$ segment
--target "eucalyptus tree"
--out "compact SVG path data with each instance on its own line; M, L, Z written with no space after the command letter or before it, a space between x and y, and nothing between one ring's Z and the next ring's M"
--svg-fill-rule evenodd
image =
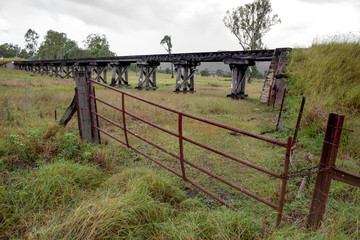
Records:
M109 43L105 35L95 34L93 33L88 35L84 42L85 46L85 50L89 52L88 53L90 57L106 57L115 56L115 52L110 51L110 48Z
M40 45L39 49L36 56L39 59L65 59L69 58L71 53L73 49L77 48L77 43L74 41L67 38L67 34L51 30L48 30L44 38L44 40Z
M39 36L37 32L35 30L29 29L28 30L24 35L25 41L25 48L29 57L32 58L35 56L37 49Z
M172 51L172 46L171 37L170 35L165 35L161 41L160 43L165 49L168 53L170 56ZM172 78L174 78L173 67L173 62L171 62L171 70Z
M281 21L277 14L272 15L272 9L271 5L270 0L255 0L254 2L246 4L243 6L239 6L231 11L227 11L223 21L226 27L235 35L239 42L243 50L256 50L265 48L265 47L262 41L265 34L270 31L271 27L276 24L281 23ZM251 73L253 69L249 68L249 77L248 81L251 82Z
M16 43L15 45L11 43L5 43L1 45L0 46L0 57L5 58L19 57L21 50L21 49Z

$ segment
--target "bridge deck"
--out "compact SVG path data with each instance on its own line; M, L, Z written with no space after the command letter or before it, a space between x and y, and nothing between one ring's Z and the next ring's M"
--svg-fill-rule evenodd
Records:
M249 51L227 51L209 52L187 53L166 54L144 55L120 56L112 57L92 58L70 59L46 60L24 61L18 61L14 62L15 65L19 64L20 65L24 64L27 65L60 65L87 64L91 63L104 64L115 62L129 62L134 63L138 61L170 62L179 62L183 61L200 62L223 62L225 59L242 60L246 59L256 61L271 61L275 50L253 50Z

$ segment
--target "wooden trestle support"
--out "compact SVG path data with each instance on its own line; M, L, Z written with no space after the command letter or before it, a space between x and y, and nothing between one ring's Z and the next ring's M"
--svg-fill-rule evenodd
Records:
M194 76L196 67L200 65L200 62L184 61L180 61L182 62L176 62L174 63L175 67L176 77L176 87L174 92L178 93L179 92L184 92L184 93L188 92L188 88L189 88L189 92L194 92Z
M127 87L130 86L128 82L128 70L130 66L131 63L129 62L124 62L118 61L120 62L111 62L110 65L112 69L112 77L110 86L123 86Z
M60 73L60 77L63 78L70 78L74 76L74 66L62 65L61 64Z
M155 61L139 61L138 60L137 65L140 69L140 74L138 84L137 89L140 90L144 89L148 90L150 89L155 90L159 87L156 86L156 69L160 64L159 62Z
M99 62L97 63L93 62L95 63L90 63L90 66L91 76L93 80L98 82L102 81L103 83L107 83L107 74L108 64L103 64Z
M234 99L243 99L248 96L245 94L246 70L247 70L249 66L254 66L256 62L249 60L241 60L228 59L224 60L224 64L229 64L232 73L231 94L227 95L227 97L230 97Z

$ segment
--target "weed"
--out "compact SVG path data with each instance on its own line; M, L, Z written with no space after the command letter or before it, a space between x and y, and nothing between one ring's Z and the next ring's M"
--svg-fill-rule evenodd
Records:
M75 156L78 152L80 143L77 137L72 133L66 133L64 137L59 145L59 149L58 149L60 154L67 159L69 159Z

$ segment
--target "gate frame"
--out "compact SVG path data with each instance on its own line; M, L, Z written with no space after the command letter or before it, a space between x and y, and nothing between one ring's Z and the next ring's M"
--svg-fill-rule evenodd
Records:
M292 146L292 137L288 137L287 142L284 142L239 129L209 120L175 110L139 97L91 79L91 74L83 72L75 72L79 124L79 128L82 139L97 143L101 143L100 138L100 132L110 137L149 159L188 182L205 193L231 209L238 210L216 195L187 177L185 165L196 169L218 180L259 201L271 207L277 211L276 226L279 226L281 222L283 209L285 201L286 186L288 179L287 175L289 170L291 150ZM284 169L282 173L277 173L232 155L226 153L183 136L182 132L183 130L182 121L184 117L192 119L224 129L239 133L257 139L285 148ZM277 204L271 202L209 171L191 162L184 158L183 140L193 144L251 168L267 174L279 179L281 183L280 192L280 196ZM135 99L174 113L178 115L178 133L173 132L139 117L125 110L125 96ZM133 132L126 127L126 115L139 120L143 122L178 138L179 140L179 155L173 153ZM178 172L158 160L139 150L129 144L128 134L132 135L179 160L181 167L181 172ZM102 100L95 96L95 92L92 84L96 84L106 88L108 88L121 94L122 102L121 108L115 106ZM96 103L98 101L119 111L122 112L123 126L103 116L97 112ZM98 118L101 118L124 131L125 141L114 136L100 128ZM88 108L88 111L84 112L84 108Z

